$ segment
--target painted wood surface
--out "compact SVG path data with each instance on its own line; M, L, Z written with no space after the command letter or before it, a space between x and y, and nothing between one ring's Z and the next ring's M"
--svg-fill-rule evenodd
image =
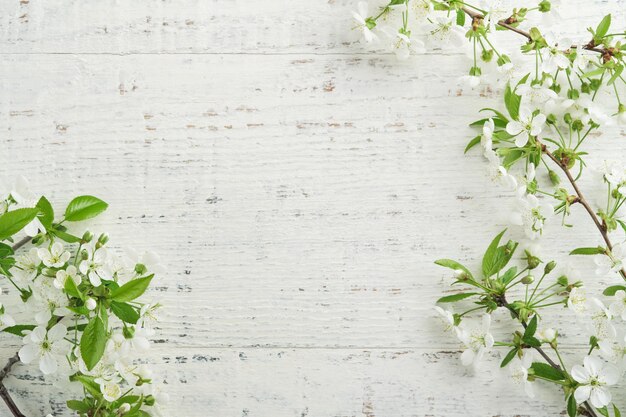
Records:
M498 214L507 211L512 199L488 182L480 155L461 153L473 132L467 126L481 106L497 105L498 93L489 90L465 91L456 85L467 64L465 54L437 50L403 63L384 53L369 54L353 42L348 2L273 1L190 1L0 0L0 132L2 177L24 174L60 207L74 194L93 193L110 202L109 212L91 228L110 231L112 245L157 250L168 264L168 273L158 279L152 294L167 306L149 361L154 364L172 397L172 416L250 417L533 416L561 414L560 394L549 389L532 405L497 368L497 357L481 372L473 375L459 366L459 343L442 331L432 312L432 304L448 287L451 276L431 262L444 255L478 266L480 251L503 226ZM19 366L9 384L28 416L63 415L60 389L44 382L34 367ZM577 34L610 11L623 23L625 1L573 1L563 13L562 31ZM596 245L598 234L576 209L577 227L571 231L554 225L543 245L549 256L562 260L572 247ZM615 125L589 145L598 158L626 152L625 130ZM583 344L568 312L556 310L552 323L562 330L573 360L582 356ZM588 261L578 261L588 286L598 290L610 281L595 279ZM19 340L1 335L0 358L7 358L18 348ZM501 315L495 330L501 335L507 318Z

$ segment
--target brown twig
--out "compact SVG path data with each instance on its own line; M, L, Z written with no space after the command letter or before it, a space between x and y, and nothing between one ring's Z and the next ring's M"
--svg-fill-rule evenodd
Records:
M608 235L607 227L600 219L586 199L579 187L575 179L566 165L552 153L548 149L546 145L537 140L538 144L541 146L542 152L546 155L563 171L576 194L576 201L582 205L592 219L596 227L599 231L607 247L609 254L613 249L613 245ZM626 280L626 270L622 268L618 271L624 280Z
M549 356L541 347L542 346L533 347L533 349L538 352L549 365L553 368L560 371L566 371ZM526 321L521 319L518 314L511 306L503 296L501 305L510 311L513 316L519 320L524 328L525 330L528 326ZM583 404L585 412L587 413L589 417L597 417L597 415L590 404L586 400Z
M525 37L529 42L533 40L529 32L526 31L514 26L515 20L513 17L509 17L509 18L498 21L497 25L512 32L513 32ZM484 16L480 13L477 12L466 7L462 7L461 10L466 14L474 21L479 20L483 20ZM603 54L607 53L607 50L602 48L597 48L591 41L587 44L582 46L583 49L596 52ZM572 45L567 48L570 49L575 49L578 47L576 45Z

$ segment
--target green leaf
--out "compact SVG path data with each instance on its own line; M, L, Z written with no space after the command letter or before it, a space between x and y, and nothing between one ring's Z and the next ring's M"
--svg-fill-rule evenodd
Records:
M608 296L613 296L615 295L617 291L622 290L622 291L626 291L626 286L620 285L613 285L615 286L610 286L606 288L603 292L603 295Z
M604 67L600 67L600 68L587 72L582 75L582 77L587 78L591 78L595 76L601 75L604 73L605 69Z
M107 209L108 204L101 200L93 196L86 195L74 198L67 207L65 213L65 220L72 222L86 220L95 217Z
M436 303L446 303L460 301L460 300L479 294L477 293L458 293L460 294L456 294L442 297L436 301L438 302Z
M84 300L84 295L80 291L72 278L68 276L65 281L64 285L64 289L67 294L73 297L80 298L78 299Z
M514 148L507 150L507 151L503 159L502 165L507 169L511 168L518 160L522 158L525 154L524 150L520 149L515 149Z
M535 315L530 321L527 326L524 333L524 338L534 336L535 333L537 329L537 316Z
M106 346L107 334L105 327L102 321L99 317L93 317L84 330L80 342L80 351L83 359L88 370L92 370L102 357Z
M466 153L475 146L481 142L481 135L479 135L475 137L469 142L464 151L464 153Z
M11 246L3 243L0 243L0 258L5 258L14 254L14 251L13 251Z
M111 296L112 300L120 302L126 302L131 301L141 296L145 292L151 281L154 275L154 274L149 275L149 276L132 280L111 292Z
M609 417L609 412L606 406L600 408L596 408L597 411L601 413L604 417Z
M465 24L465 13L463 10L459 9L458 9L456 13L457 13L456 18L456 24L459 26L464 26Z
M67 403L67 407L73 410L77 411L81 413L86 413L91 409L90 405L83 402L84 401L72 400L68 400Z
M534 362L531 366L531 368L534 372L534 374L543 378L554 381L560 381L566 379L565 375L562 371L551 366L547 364L538 362Z
M51 233L67 243L77 243L81 241L81 238L78 237L57 229L52 229Z
M458 271L462 271L466 273L469 278L473 280L473 277L471 273L466 267L455 261L447 259L441 259L436 261L435 260L435 264Z
M505 286L509 284L515 277L517 274L518 267L514 266L510 268L500 277L500 280Z
M541 346L541 342L536 338L532 336L524 336L522 339L524 343L531 347L539 347Z
M34 220L40 210L36 208L21 208L6 213L0 216L0 240L5 240L9 238L20 231L33 220Z
M511 249L506 246L498 246L502 237L506 230L503 230L500 234L496 236L489 246L483 258L482 265L482 270L484 278L488 278L497 273L506 266L514 253L517 246L516 242Z
M567 399L567 412L569 417L576 417L578 413L577 412L578 406L577 408L577 403L575 399L573 394L572 395L571 393Z
M621 413L620 411L614 403L613 405L614 413L614 417L621 417Z
M46 197L42 196L39 200L36 206L39 210L39 214L38 215L39 219L42 224L47 230L51 228L54 217L54 212L52 206Z
M14 325L16 326L7 327L2 330L4 332L12 334L18 336L25 336L24 331L30 331L32 330L37 326L33 325Z
M605 248L599 247L591 247L589 248L578 248L570 252L570 255L588 255L605 254L606 252Z
M112 301L110 307L111 311L119 318L123 321L127 323L136 324L139 319L139 313L130 305L126 303L123 303Z
M518 350L517 348L513 348L513 349L509 351L502 361L500 365L501 368L505 367L515 356L517 354Z
M611 24L611 14L607 14L601 21L597 27L595 32L594 39L599 40L605 37L606 33L607 34Z
M521 100L521 97L514 92L511 88L510 84L507 83L504 97L505 101L505 105L510 115L513 119L518 119Z
M623 71L624 67L624 66L620 64L614 68L613 73L611 77L607 83L607 85L611 85L616 81Z

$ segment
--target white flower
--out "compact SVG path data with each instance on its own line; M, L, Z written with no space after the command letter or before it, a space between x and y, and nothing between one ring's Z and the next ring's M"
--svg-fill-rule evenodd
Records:
M63 289L68 278L72 279L76 285L79 285L82 281L75 266L69 265L65 270L61 270L57 271L56 276L53 282L54 286L58 289Z
M511 376L514 382L518 385L522 385L526 394L531 398L534 398L534 392L532 384L528 379L528 369L532 364L534 357L531 350L525 350L521 359L517 355L508 365Z
M100 248L94 251L90 259L85 260L80 263L79 268L80 272L88 277L92 285L96 287L101 286L101 279L112 280L112 274L110 266L108 263L108 255L105 248Z
M461 358L462 363L466 366L475 365L480 361L486 351L492 347L494 343L494 339L489 331L491 322L491 316L488 314L484 314L481 321L481 325L473 327L469 329L464 328L459 331L458 336L467 349L462 353Z
M433 3L429 0L411 0L411 4L413 13L412 13L416 20L420 22L426 20L429 15L433 12L434 8Z
M367 2L363 1L360 1L357 6L358 10L357 12L352 11L352 15L357 24L355 29L359 29L362 33L363 39L368 43L370 43L377 38L376 34L371 30L373 27L368 21L368 9Z
M546 329L541 329L537 331L536 336L540 341L544 341L549 343L553 342L556 338L557 337L557 333L554 329L550 328L544 328Z
M30 191L30 187L28 182L23 176L18 177L10 194L14 201L17 203L14 207L15 209L20 208L32 208L36 206L41 196L35 194ZM26 234L31 237L36 236L39 232L45 230L38 217L36 217L27 225L23 229Z
M510 223L523 227L526 235L530 239L536 239L540 237L542 233L546 222L554 213L554 208L547 202L543 200L539 200L535 195L527 194L525 196L518 198L518 203L509 217Z
M482 9L486 11L486 17L487 25L490 31L495 32L498 22L507 18L511 15L512 10L504 6L502 0L485 0L481 3L483 4Z
M104 399L109 402L113 402L122 396L122 390L119 384L111 382L106 382L102 384L101 383L100 388Z
M51 245L50 249L42 248L38 249L38 254L44 264L49 267L55 268L59 268L63 266L70 259L71 255L64 247L60 242L56 242Z
M540 113L535 116L533 114L527 107L521 107L519 111L518 119L509 122L506 127L506 131L511 135L516 136L515 142L516 146L521 147L525 145L528 141L528 136L538 136L542 131L546 121L546 116ZM522 133L527 133L523 135L519 135Z
M495 129L495 125L492 118L489 118L483 125L481 140L481 144L483 148L484 152L492 151L493 145L493 136Z
M574 68L584 73L588 70L590 65L593 60L590 55L586 54L584 49L582 45L578 45L576 49L576 56L572 64Z
M574 287L570 292L567 303L569 309L573 311L576 315L582 315L590 310L590 306L589 301L587 297L585 289L581 287Z
M558 94L543 84L538 84L534 85L528 84L522 84L516 88L516 93L521 96L524 103L530 103L532 106L537 108L545 104L551 100L558 100Z
M453 312L449 310L446 310L438 306L434 306L435 310L438 314L438 316L441 320L444 326L444 331L458 330L457 326L455 325L455 321Z
M59 323L46 332L45 326L38 326L30 333L25 336L23 340L25 344L19 351L19 356L21 361L28 364L35 360L39 360L39 368L45 374L51 374L57 371L58 365L57 361L64 352L66 344L64 338L67 333L67 329L63 324Z
M31 248L27 253L23 254L16 258L16 262L13 268L9 271L25 286L29 285L32 280L36 277L39 271L39 265L41 264L41 260L39 257L37 248Z
M33 286L33 296L27 302L27 304L35 315L34 316L38 324L46 324L51 319L53 315L58 316L64 316L71 313L67 308L68 302L68 298L62 291L54 286L54 281L47 279L36 280Z
M593 407L600 408L609 404L611 400L611 392L605 387L616 384L619 378L619 373L613 365L605 364L597 357L586 356L583 361L583 366L575 365L571 371L571 376L581 385L575 390L574 395L577 402L581 403L589 400Z
M622 162L614 161L604 161L603 166L599 170L603 177L613 188L617 189L620 193L624 193L624 188L626 185L626 166Z
M568 40L564 40L557 42L553 34L548 33L544 35L548 47L541 49L542 59L542 71L550 74L554 73L559 69L567 69L570 65L570 61L563 53L559 47L560 42L561 47L568 48L571 46L572 42Z
M595 298L590 299L591 313L591 332L600 340L611 339L616 336L616 331L611 322L612 316L610 312L599 299Z
M604 339L605 340L599 340L598 343L599 349L604 358L613 363L620 364L624 364L626 357L626 346L623 339L621 343L616 341Z
M455 20L449 17L438 16L437 18L432 20L428 26L428 40L437 46L441 46L451 44L454 46L459 46L463 43L464 37L463 29L456 25Z
M140 318L138 321L138 325L143 328L146 329L147 333L151 335L154 332L153 329L154 324L158 322L158 316L157 311L163 306L159 303L147 303L142 306L140 310Z
M609 305L609 310L613 316L617 316L621 318L626 321L626 292L623 290L618 290L615 294L615 301Z
M602 276L621 270L626 262L626 245L621 243L613 246L613 249L609 255L599 254L594 256L594 261L597 267L596 272L597 275Z
M14 326L17 324L16 323L12 316L6 313L7 312L3 312L1 313L0 314L0 331L4 330L5 328ZM0 307L1 309L2 305L0 302Z

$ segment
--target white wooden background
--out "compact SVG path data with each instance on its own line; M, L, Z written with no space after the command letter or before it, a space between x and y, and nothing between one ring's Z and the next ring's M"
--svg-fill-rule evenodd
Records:
M151 293L167 305L157 342L149 355L171 395L171 416L258 417L547 416L562 413L561 395L549 387L536 403L529 403L497 368L497 357L481 372L472 376L458 364L459 345L433 321L432 306L451 278L431 261L444 255L477 265L480 250L500 228L491 220L509 201L484 176L483 161L476 153L465 157L461 150L472 133L466 126L480 106L493 103L495 95L487 91L461 91L455 81L466 68L464 54L435 52L400 64L390 55L366 53L351 41L349 11L355 3L296 0L116 0L0 0L0 165L3 178L23 174L61 208L73 194L92 193L108 200L111 209L94 227L110 231L113 245L158 250L170 268ZM63 417L63 394L43 381L36 369L19 365L8 383L29 417L52 411ZM561 29L578 34L613 9L615 22L624 23L624 0L568 0ZM544 245L552 256L562 256L577 243L596 244L596 232L587 224L569 231L556 228ZM568 337L567 351L579 358L584 349L568 314L557 312L555 322ZM626 151L625 132L616 126L591 144L596 151L609 144L615 156ZM8 358L19 346L17 338L1 336L0 358ZM602 286L593 276L584 276L593 289Z

